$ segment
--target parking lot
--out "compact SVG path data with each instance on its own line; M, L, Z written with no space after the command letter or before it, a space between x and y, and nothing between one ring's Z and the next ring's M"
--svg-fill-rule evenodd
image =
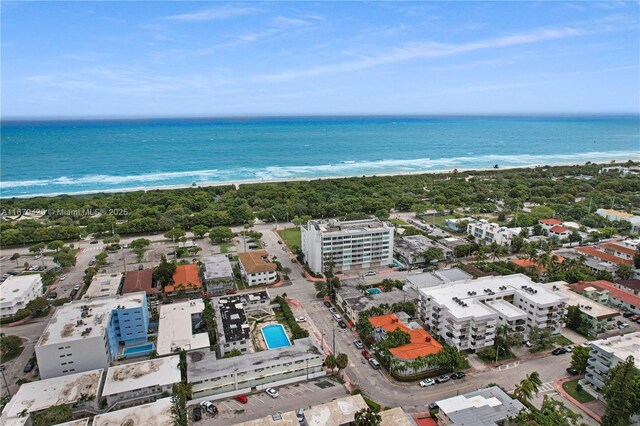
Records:
M201 421L194 424L211 425L229 425L267 416L279 412L286 412L321 404L346 395L344 387L329 377L308 382L303 382L278 388L279 398L272 398L263 391L247 395L247 403L243 404L231 398L223 400L213 401L219 410L218 414L214 417L204 413ZM190 406L190 416L192 416L194 406Z

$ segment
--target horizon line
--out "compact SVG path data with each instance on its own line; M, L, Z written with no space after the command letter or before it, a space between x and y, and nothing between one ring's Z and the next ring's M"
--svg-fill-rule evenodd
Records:
M401 117L410 118L433 117L553 117L608 116L635 116L640 117L640 111L630 112L529 112L511 113L507 112L497 113L398 113L335 113L281 114L226 114L214 115L204 114L182 115L175 114L160 115L91 115L79 116L75 115L53 116L16 116L0 117L0 122L21 121L68 121L72 120L87 121L116 120L148 120L159 119L163 120L178 119L249 119L272 118L348 118L359 117L368 118Z

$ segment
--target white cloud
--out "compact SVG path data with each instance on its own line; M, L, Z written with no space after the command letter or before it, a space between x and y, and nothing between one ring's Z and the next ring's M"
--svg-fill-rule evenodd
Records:
M458 44L444 43L429 41L408 43L391 51L364 56L359 59L318 66L305 69L289 70L271 74L267 74L256 77L257 81L273 82L284 81L301 78L360 71L374 67L396 63L414 59L440 57L449 56L482 50L496 49L575 37L612 30L613 26L607 25L597 28L593 26L579 27L565 26L554 28L543 28L521 33Z
M224 7L220 7L207 9L192 13L175 15L164 17L168 20L188 22L199 22L217 20L222 20L245 15L257 12L259 9L248 7L222 6Z

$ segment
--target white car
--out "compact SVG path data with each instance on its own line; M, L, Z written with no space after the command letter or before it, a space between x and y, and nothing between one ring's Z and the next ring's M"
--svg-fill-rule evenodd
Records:
M280 395L279 394L277 390L278 389L272 388L268 388L267 390L266 388L266 392L270 397L274 398L276 398Z
M334 314L333 317L336 321L340 321L341 320L341 316L338 314Z
M307 319L303 316L301 316L297 318L296 321L299 322L305 322L306 320Z
M62 281L66 280L66 275L61 275L63 276L60 276L59 280Z
M422 380L419 383L421 387L427 387L435 384L435 382L433 379L429 378Z
M365 273L364 276L375 276L376 274L376 272L374 271L369 271Z
M209 401L202 401L200 404L201 407L207 412L214 415L218 412L217 408L214 404Z

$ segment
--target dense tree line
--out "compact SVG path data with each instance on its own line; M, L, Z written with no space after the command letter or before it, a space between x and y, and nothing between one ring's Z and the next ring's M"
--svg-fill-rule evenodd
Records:
M432 207L442 211L466 206L471 214L495 210L499 203L508 212L518 211L525 202L543 204L565 220L581 221L587 226L604 226L608 223L592 213L599 207L615 208L627 211L640 207L640 177L632 175L624 177L614 173L599 173L602 166L590 164L581 166L546 167L461 173L352 178L276 183L244 184L237 189L233 186L193 187L184 189L139 191L126 193L8 199L3 201L3 210L7 213L28 209L47 209L44 220L1 221L0 226L3 246L26 244L40 241L71 240L87 234L110 235L113 231L121 235L167 231L177 227L184 230L196 230L201 236L204 229L251 222L256 217L265 221L312 217L320 218L335 217L350 219L376 215L384 218L393 209L400 211L423 211ZM533 220L532 215L519 214L517 225L524 226ZM589 180L579 179L583 175L594 176Z

